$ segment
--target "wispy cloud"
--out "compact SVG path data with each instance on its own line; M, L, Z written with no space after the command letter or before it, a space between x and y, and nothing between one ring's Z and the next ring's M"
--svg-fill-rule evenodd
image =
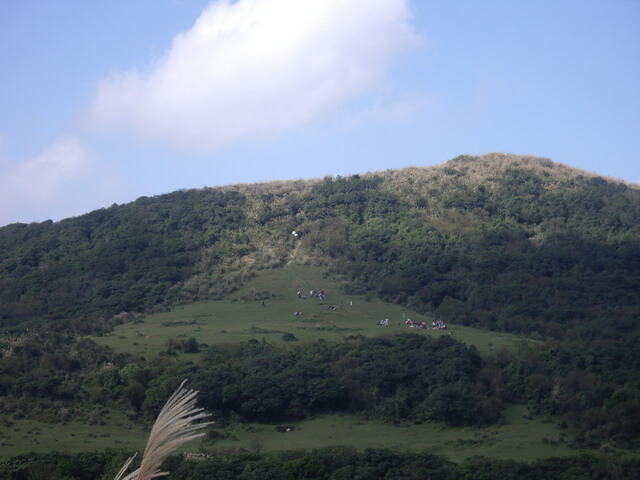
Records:
M381 78L389 65L399 53L421 41L412 24L407 0L240 0L236 2L221 1L210 4L189 31L176 36L165 56L144 70L136 70L112 75L98 85L88 113L89 124L101 131L117 131L143 141L158 142L192 150L208 151L247 137L278 134L306 123L361 95Z
M113 190L119 189L110 174L102 175L97 174L97 156L77 138L72 136L64 136L56 139L36 156L22 161L14 162L4 161L0 162L0 226L13 222L38 221L49 219L59 220L59 215L54 212L66 211L70 216L86 212L87 208L99 205L105 201L97 186L109 181ZM91 199L87 200L86 195L91 192Z
M37 201L47 197L64 182L79 175L94 163L94 158L87 148L75 137L60 137L50 144L36 157L20 163L11 168L3 174L2 179L3 183L13 185L22 192L24 197Z

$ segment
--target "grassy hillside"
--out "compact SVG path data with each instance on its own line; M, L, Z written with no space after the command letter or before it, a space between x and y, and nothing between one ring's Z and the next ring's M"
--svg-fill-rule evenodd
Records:
M212 451L262 450L265 435L272 448L323 448L339 440L352 445L401 448L402 431L415 440L412 449L426 448L458 461L475 454L524 460L571 452L627 452L640 446L640 328L640 188L538 158L493 154L480 157L459 157L437 167L407 169L341 177L182 191L114 206L55 223L15 224L0 228L0 431L8 454L53 447L37 441L49 424L61 425L56 434L64 448L100 448L119 427L130 432L122 446L135 445L165 399L184 377L201 392L201 403L219 419L219 428L204 444ZM447 324L447 330L409 328L408 319L430 326L435 316ZM276 425L296 425L293 436L270 431ZM95 426L97 438L63 424ZM521 449L506 439L526 436ZM310 298L309 291L325 291L325 298Z
M271 344L290 345L287 334L292 335L297 343L307 343L322 340L337 342L356 336L372 337L414 332L435 337L452 334L458 340L476 347L481 353L489 355L502 349L515 350L528 341L525 337L506 333L487 331L450 323L447 330L416 329L406 325L406 321L425 322L430 328L434 315L427 315L365 295L349 295L344 292L344 285L323 274L320 268L301 265L295 262L290 262L282 268L264 270L224 300L202 301L180 306L170 311L151 314L117 326L109 334L92 338L98 343L120 353L133 353L144 356L154 356L166 351L171 340L183 341L191 337L203 344L216 345L242 343L252 339L264 339ZM325 299L311 298L308 292L313 289L325 291ZM378 326L379 321L390 318L389 327ZM303 299L297 296L298 291L303 292Z
M190 301L224 298L259 269L283 266L292 255L307 264L320 265L347 279L354 293L366 291L422 312L440 312L465 323L493 329L562 337L579 329L581 335L606 327L606 335L628 334L638 313L640 190L619 182L611 181L541 159L494 154L483 157L460 157L438 167L373 173L360 176L183 191L112 207L56 223L16 224L0 228L0 324L6 327L22 324L74 327L78 332L109 328L109 317L124 312L147 312Z

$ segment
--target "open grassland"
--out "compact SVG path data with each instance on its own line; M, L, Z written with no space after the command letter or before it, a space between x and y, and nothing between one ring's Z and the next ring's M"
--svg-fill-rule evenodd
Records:
M344 293L343 285L325 276L320 269L292 263L284 268L264 270L232 295L229 299L194 303L178 307L171 311L145 316L135 321L117 326L108 336L94 338L98 343L109 346L118 352L126 352L152 357L165 350L169 339L183 340L194 337L199 343L208 345L240 343L251 339L265 340L272 343L283 343L284 333L294 335L298 342L310 342L322 339L329 341L341 341L351 336L372 336L414 332L428 336L453 335L462 342L476 346L481 354L489 354L503 348L510 349L518 348L526 340L519 336L470 328L449 323L447 318L440 319L448 324L448 330L418 329L405 326L405 320L422 321L430 325L434 315L423 315L396 305L362 295L349 295ZM308 293L312 290L325 292L325 299L311 298ZM389 318L389 326L378 326L378 321ZM298 298L298 291L306 298Z
M504 421L499 424L485 428L471 428L467 427L453 428L437 423L398 425L369 420L365 421L350 415L329 415L288 425L292 429L288 432L278 432L275 425L251 424L237 424L218 431L228 438L215 442L215 449L222 451L237 449L273 451L278 450L311 449L334 445L343 445L359 448L387 448L402 451L426 451L446 457L457 462L471 456L480 455L487 457L531 461L540 458L575 455L579 452L567 446L564 434L552 423L546 423L540 419L534 419L528 415L524 406L512 406L505 411Z
M351 415L328 415L286 425L291 431L282 433L275 428L279 425L255 424L232 424L224 428L215 428L221 438L213 445L198 439L184 446L182 451L198 451L201 447L210 452L253 451L269 451L319 448L334 445L343 445L358 448L385 448L403 451L427 451L457 462L476 455L498 458L530 461L541 458L573 455L586 452L567 447L565 435L552 424L530 417L523 406L512 406L505 411L504 422L485 428L452 428L436 423L397 425L370 420ZM116 422L98 426L72 422L54 425L30 420L13 421L3 416L0 432L2 439L0 455L4 457L29 452L61 451L66 452L99 451L108 448L122 448L133 451L142 451L149 435L149 428Z
M69 452L98 451L108 448L125 448L134 451L143 449L149 436L150 428L128 422L111 415L104 417L104 425L92 425L78 422L48 423L27 419L16 420L9 415L0 415L0 456L7 457L30 452L48 452L52 451Z

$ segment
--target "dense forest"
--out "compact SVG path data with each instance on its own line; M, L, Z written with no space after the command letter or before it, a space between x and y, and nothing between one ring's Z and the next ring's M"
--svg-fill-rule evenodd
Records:
M462 156L438 166L320 179L196 189L140 199L57 222L14 224L0 228L0 400L3 412L51 421L75 418L98 423L100 408L125 409L134 420L149 421L182 378L188 377L203 406L220 418L289 421L324 412L350 412L387 421L443 421L450 425L479 425L495 423L506 403L526 403L533 412L554 416L559 427L571 431L575 446L636 448L640 447L640 284L640 188L538 158L493 154L480 157ZM517 352L501 352L486 358L450 337L437 341L414 336L400 336L393 340L352 338L340 344L321 342L284 348L257 341L226 348L200 345L192 338L168 346L166 354L151 360L111 352L83 336L105 332L140 315L199 300L224 298L262 269L282 267L294 253L297 262L321 267L355 293L376 296L421 312L431 312L462 325L526 335L539 341ZM328 468L337 453L316 452L315 457L234 459L225 468L240 468L233 462L252 462L274 471L273 478L329 478L326 470L314 477L295 469ZM473 460L457 466L426 456L422 461L442 473L440 478L472 478ZM393 478L388 471L373 475L365 453L352 452L355 458L349 478ZM391 472L414 465L400 454L388 453ZM174 350L201 353L200 362L174 361ZM502 471L504 464L489 461L485 468ZM533 478L525 465L519 465L523 478ZM419 368L427 360L438 368ZM183 478L201 478L191 471ZM575 469L588 468L578 460Z

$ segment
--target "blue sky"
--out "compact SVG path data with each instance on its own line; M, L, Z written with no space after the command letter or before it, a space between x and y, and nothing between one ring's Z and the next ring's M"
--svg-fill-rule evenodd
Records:
M542 156L561 163L630 182L640 182L640 0L519 0L420 1L388 0L251 0L225 1L183 0L56 0L2 0L0 10L0 223L58 220L107 206L185 188L364 173L368 171L440 164L460 154L480 155L495 151Z

